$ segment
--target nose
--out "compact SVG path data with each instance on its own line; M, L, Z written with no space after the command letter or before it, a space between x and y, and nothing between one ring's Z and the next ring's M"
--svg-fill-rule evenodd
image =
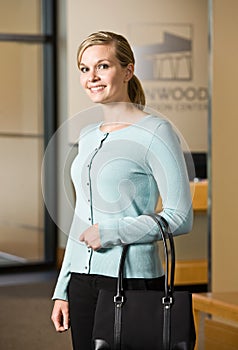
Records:
M97 69L93 70L89 73L88 80L90 82L98 81L99 79L98 75L97 74L97 70L95 70Z

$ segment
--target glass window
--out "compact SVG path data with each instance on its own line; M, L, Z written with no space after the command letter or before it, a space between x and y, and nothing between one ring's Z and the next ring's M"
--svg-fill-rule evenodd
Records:
M20 137L0 137L0 147L1 171L0 222L0 245L1 249L0 256L3 261L11 263L33 261L43 261L44 257L44 226L43 203L42 199L40 177L43 148L43 139L35 137Z
M36 34L41 33L42 29L41 20L41 0L0 0L0 33L19 33Z
M32 134L36 136L42 135L43 131L43 109L42 82L43 78L42 55L42 45L36 44L30 44L6 42L0 42L0 53L1 57L0 74L0 94L1 98L0 117L0 133L15 133Z
M45 146L54 132L56 120L55 75L54 64L56 35L53 31L55 27L55 0L0 0L0 53L1 57L0 74L0 99L0 158L1 166L0 179L1 183L0 192L0 267L36 265L44 263L54 263L56 229L45 209L41 186L41 169ZM55 172L51 170L52 163L45 173L45 183L51 183ZM50 40L46 42L45 31ZM44 22L44 29L40 24Z

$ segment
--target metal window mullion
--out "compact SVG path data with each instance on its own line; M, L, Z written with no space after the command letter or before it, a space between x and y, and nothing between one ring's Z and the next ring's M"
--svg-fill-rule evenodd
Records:
M53 41L50 35L46 35L22 34L16 34L0 33L0 42L9 42L28 43L38 43L42 44Z
M52 38L43 44L43 79L44 113L44 148L46 148L56 129L57 121L57 102L56 98L57 82L56 46L56 0L42 0L42 14L43 24L42 22L43 32L46 37ZM48 197L48 202L50 199L50 207L53 208L54 213L57 213L57 144L51 142L51 148L50 153L48 152L50 158L49 165L45 170L44 177L45 189L45 193ZM44 224L45 228L44 242L45 262L54 262L56 258L57 232L58 231L45 206Z

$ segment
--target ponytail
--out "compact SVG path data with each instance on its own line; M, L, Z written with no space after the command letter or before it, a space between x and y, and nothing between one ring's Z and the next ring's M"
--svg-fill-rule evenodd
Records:
M143 110L145 106L145 96L141 83L138 78L134 75L133 76L129 81L128 86L128 94L131 101L135 104L138 109Z

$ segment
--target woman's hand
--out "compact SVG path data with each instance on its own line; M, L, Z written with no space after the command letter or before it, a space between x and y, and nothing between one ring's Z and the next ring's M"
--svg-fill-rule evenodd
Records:
M86 245L94 250L97 250L101 248L101 244L99 232L98 224L96 224L91 226L87 229L80 235L79 239L81 242L85 242Z
M69 328L69 308L68 301L60 300L55 300L55 301L51 317L51 319L54 324L55 328L57 332L63 332L68 330Z

